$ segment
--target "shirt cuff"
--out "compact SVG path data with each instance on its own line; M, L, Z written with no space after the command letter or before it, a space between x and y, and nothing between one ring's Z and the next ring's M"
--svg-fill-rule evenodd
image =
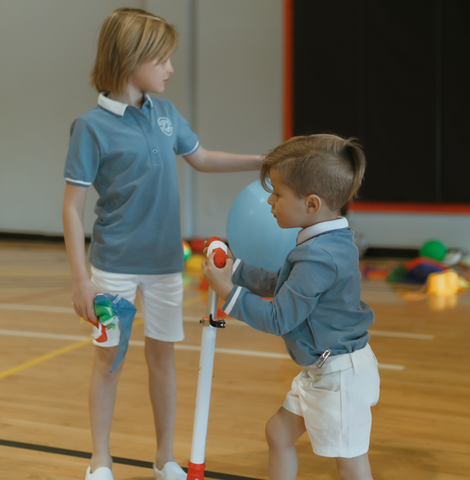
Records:
M233 265L232 272L232 276L234 275L237 269L241 262L241 261L242 260L237 258L234 263Z
M66 178L65 177L66 183L76 185L88 187L93 183L89 182L86 182L78 180L72 179L67 177Z
M233 289L227 301L222 308L222 311L226 314L230 316L230 314L234 307L242 290L242 286L237 286L237 287Z

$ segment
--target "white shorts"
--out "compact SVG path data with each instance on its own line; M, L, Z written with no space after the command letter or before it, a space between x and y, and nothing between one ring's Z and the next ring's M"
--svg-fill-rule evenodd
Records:
M368 344L363 349L347 354L330 357L320 369L314 365L306 367L293 381L291 389L284 402L283 407L292 413L304 417L305 424L314 452L318 455L326 457L335 457L352 458L367 453L369 446L372 419L371 408L378 402L380 382L377 359Z
M145 336L157 340L169 342L178 342L184 339L182 312L183 296L183 282L181 273L158 275L136 275L105 272L92 266L92 281L103 293L118 294L123 298L134 303L137 290L139 290L145 325ZM108 347L118 346L119 342L119 325L113 330L107 330L108 340L103 343L94 342L97 346Z

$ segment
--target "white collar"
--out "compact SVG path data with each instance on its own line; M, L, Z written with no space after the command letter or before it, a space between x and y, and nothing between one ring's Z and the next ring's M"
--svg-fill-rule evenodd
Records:
M335 220L321 222L305 228L300 231L297 238L297 246L313 237L317 236L323 233L339 229L348 228L349 224L346 218L342 217L339 217Z
M126 108L130 105L108 98L104 93L100 93L98 99L98 105L107 110L117 115L122 116L124 115ZM145 99L149 102L151 107L154 107L151 98L145 93Z

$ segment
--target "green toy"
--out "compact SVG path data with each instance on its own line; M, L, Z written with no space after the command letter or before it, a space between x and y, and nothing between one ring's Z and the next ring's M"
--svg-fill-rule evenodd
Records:
M441 241L433 239L435 240L430 240L424 243L420 250L420 256L430 258L434 260L440 261L440 262L444 260L444 258L447 253L447 248Z

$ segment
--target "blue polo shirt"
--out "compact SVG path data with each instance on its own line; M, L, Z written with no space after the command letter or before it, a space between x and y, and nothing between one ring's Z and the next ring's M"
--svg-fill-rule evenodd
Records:
M93 184L99 195L95 209L96 217L89 253L90 263L97 268L108 272L136 274L168 274L182 271L184 266L180 224L180 204L176 161L175 154L186 156L196 151L199 146L198 138L170 101L147 97L141 109L112 100L100 93L97 107L87 112L74 121L71 127L71 138L65 166L66 183L87 188Z
M351 353L366 346L369 339L368 329L374 320L373 310L359 299L361 294L360 272L358 266L358 251L353 242L353 231L349 229L345 217L317 224L299 231L297 246L289 253L281 269L276 272L249 265L238 259L234 263L233 281L235 285L223 308L224 312L261 331L281 336L292 359L301 366L312 365L327 348L332 349L332 355ZM273 301L260 298L273 296Z

